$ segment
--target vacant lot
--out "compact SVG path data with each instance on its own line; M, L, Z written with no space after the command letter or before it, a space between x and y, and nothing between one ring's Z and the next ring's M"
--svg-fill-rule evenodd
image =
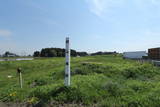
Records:
M115 56L108 55L104 56L99 56L77 57L73 57L71 60L71 74L72 72L71 81L71 87L64 87L64 72L65 58L43 58L37 59L30 61L14 61L0 62L0 101L8 104L12 104L40 106L48 106L52 105L63 106L89 106L120 107L135 107L139 106L143 107L158 107L160 104L160 68L152 66L151 64L145 63L141 63L137 61L128 60L124 60L121 56ZM16 70L19 67L21 67L23 72L23 89L20 88L18 80L19 80Z

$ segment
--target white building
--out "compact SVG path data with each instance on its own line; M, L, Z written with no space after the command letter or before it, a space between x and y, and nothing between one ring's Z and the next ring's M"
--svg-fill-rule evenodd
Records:
M133 52L124 52L123 54L123 58L128 59L142 59L144 57L142 56L147 56L147 55L146 51L135 51Z

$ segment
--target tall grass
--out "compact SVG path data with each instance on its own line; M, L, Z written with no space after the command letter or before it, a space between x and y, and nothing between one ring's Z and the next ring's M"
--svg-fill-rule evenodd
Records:
M125 60L120 57L122 56L103 55L105 56L92 56L76 58L71 58L71 87L64 87L64 58L46 58L38 59L31 61L18 61L0 62L0 101L7 102L24 102L30 104L45 104L49 105L52 101L52 105L67 104L75 104L83 106L114 107L158 107L160 104L160 68L159 68L147 63L142 64L138 62L131 60ZM16 67L21 67L23 72L23 89L20 89L18 81L18 76L16 72ZM12 75L12 78L8 78L7 75Z

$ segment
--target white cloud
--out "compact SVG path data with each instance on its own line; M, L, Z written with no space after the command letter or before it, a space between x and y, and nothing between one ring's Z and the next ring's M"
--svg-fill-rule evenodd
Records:
M87 4L88 3L90 11L96 15L100 17L102 17L105 12L108 11L112 8L122 6L122 4L123 4L125 0L86 0Z
M102 16L103 13L106 7L106 1L104 0L87 0L88 5L89 3L89 8L91 12L92 12L98 16Z
M8 37L12 35L12 32L8 30L0 29L0 37Z
M107 12L115 8L125 6L123 5L128 5L129 2L132 2L135 7L140 6L142 8L144 8L144 5L154 5L152 6L160 5L160 0L132 0L134 1L126 0L84 0L88 3L89 9L90 11L99 17L101 17Z

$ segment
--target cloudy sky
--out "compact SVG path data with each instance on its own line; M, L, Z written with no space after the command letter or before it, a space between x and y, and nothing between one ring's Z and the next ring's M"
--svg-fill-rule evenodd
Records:
M160 47L160 0L0 0L0 54L6 51L10 51L18 53L25 53L32 54L34 50L39 50L46 47L58 47L63 48L65 44L64 43L65 37L69 35L71 42L71 48L81 51L93 52L98 51L116 51L120 52L127 51L146 50L153 47Z

